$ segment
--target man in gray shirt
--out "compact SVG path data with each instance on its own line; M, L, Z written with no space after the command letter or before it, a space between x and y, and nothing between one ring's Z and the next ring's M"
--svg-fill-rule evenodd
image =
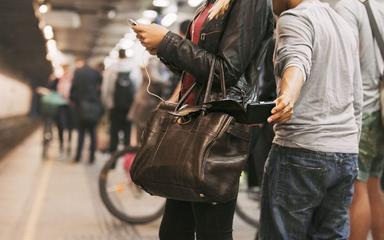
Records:
M278 16L275 56L275 73L278 80L278 97L269 122L274 123L276 136L265 169L261 203L260 236L261 240L294 239L348 239L349 233L348 211L352 198L354 181L357 175L357 161L359 130L361 125L362 87L358 55L358 39L349 26L329 5L316 0L273 0L274 13Z
M373 239L384 239L384 198L380 184L380 178L383 173L384 163L383 152L383 135L384 129L381 122L380 113L380 104L379 81L384 71L384 62L376 42L373 37L372 31L366 9L362 3L358 0L341 0L336 5L335 9L349 24L352 28L354 33L359 36L360 48L360 62L364 93L363 116L363 122L359 150L359 172L357 180L355 183L355 194L352 202L351 215L351 235L350 240L363 240L367 239L369 230L372 230ZM384 2L376 0L368 0L382 34L384 35Z

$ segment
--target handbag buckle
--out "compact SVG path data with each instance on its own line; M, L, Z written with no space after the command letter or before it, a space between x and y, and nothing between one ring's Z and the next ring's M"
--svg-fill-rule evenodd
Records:
M191 122L192 120L193 119L189 116L182 116L184 117L180 117L177 119L177 123L180 125L185 125Z

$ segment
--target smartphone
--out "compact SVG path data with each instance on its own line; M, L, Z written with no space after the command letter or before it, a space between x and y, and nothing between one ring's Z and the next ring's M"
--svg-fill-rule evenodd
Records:
M136 26L139 24L134 20L132 19L128 19L128 23L131 27Z

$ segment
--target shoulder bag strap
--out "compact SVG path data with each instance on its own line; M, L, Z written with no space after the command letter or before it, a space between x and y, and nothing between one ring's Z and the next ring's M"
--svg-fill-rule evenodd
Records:
M383 37L380 32L377 22L375 18L371 7L368 0L360 0L364 5L368 14L368 16L369 20L373 35L378 45L381 55L384 61L384 42Z

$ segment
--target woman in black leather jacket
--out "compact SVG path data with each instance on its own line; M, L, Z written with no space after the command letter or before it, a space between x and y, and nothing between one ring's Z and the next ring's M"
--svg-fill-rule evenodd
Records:
M273 32L273 17L269 0L208 0L197 12L196 16L185 39L161 26L155 24L147 25L140 25L133 27L138 38L151 54L155 54L173 71L184 74L181 93L186 91L191 81L197 82L200 89L204 87L208 77L211 64L215 60L222 64L229 97L243 103L257 99L259 92L256 76L258 76L260 69L258 65L260 56L271 37ZM214 205L210 204L185 202L167 199L165 211L160 230L160 240L195 240L195 232L198 240L232 240L233 219L236 201ZM215 85L219 87L220 64L215 64Z

